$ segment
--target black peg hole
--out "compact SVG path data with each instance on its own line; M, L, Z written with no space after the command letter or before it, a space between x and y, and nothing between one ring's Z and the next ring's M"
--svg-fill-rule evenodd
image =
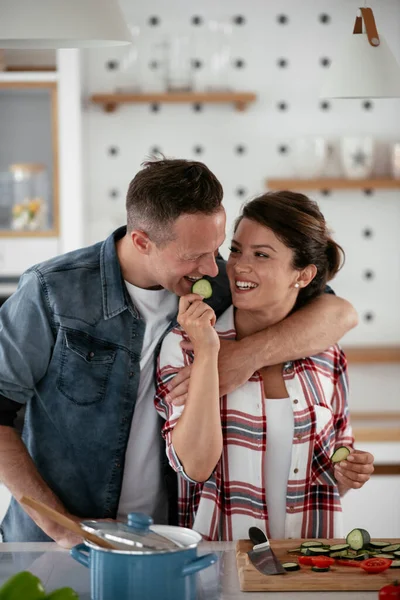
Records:
M281 14L277 16L277 20L278 24L283 25L287 24L289 20L288 16L284 14Z
M148 21L149 25L153 27L159 25L161 21L159 17L157 16L151 16Z
M117 70L119 66L119 62L116 60L109 60L106 64L106 68L109 70Z

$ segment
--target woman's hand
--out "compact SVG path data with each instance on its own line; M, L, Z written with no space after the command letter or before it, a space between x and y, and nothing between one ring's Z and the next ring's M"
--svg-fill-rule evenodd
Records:
M344 460L339 463L335 464L334 471L335 476L340 488L342 488L343 492L349 489L359 489L369 480L371 475L374 471L374 456L368 452L357 450L351 450L351 454Z
M212 308L203 302L202 297L197 294L189 294L180 298L178 318L178 322L189 337L195 353L201 349L214 349L219 350L220 344L218 335L214 328L216 317Z

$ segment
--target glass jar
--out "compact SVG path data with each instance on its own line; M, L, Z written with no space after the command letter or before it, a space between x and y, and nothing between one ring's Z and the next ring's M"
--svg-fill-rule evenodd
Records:
M143 66L142 64L141 31L138 26L129 26L130 33L132 38L132 43L127 47L122 49L124 53L121 58L119 68L116 73L115 86L116 93L131 94L140 93L142 90Z
M192 41L190 36L184 35L174 35L169 38L166 44L167 61L166 80L166 88L168 92L190 92L193 88L192 51Z
M11 216L11 229L16 230L24 230L31 231L47 229L49 225L48 221L49 191L49 183L47 171L45 165L32 163L21 163L12 165L8 168L11 175L11 195L12 199Z

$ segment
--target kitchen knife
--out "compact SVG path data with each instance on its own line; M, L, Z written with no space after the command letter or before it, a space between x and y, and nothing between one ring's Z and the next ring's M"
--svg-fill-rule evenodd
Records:
M286 572L272 550L268 539L264 532L257 527L251 527L249 530L249 538L254 544L253 549L248 552L248 555L251 562L262 574L269 575L286 574Z

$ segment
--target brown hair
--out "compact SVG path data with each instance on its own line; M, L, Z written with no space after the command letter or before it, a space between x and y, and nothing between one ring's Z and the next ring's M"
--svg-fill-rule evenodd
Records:
M242 213L236 221L234 229L235 233L240 222L244 218L249 219L271 229L278 238L289 248L293 249L293 268L300 270L311 264L315 265L317 269L316 275L310 283L299 291L295 309L299 308L324 292L327 281L331 280L344 264L344 251L332 238L324 217L320 211L316 202L302 194L289 191L282 191L278 192L270 192L258 197L244 205Z
M145 231L157 245L162 245L173 239L172 228L174 221L183 214L193 214L197 213L212 214L220 210L223 196L222 186L214 174L201 162L178 159L168 159L164 157L159 160L152 160L142 163L143 169L139 171L129 185L126 199L127 221L127 228L128 232L139 228Z

